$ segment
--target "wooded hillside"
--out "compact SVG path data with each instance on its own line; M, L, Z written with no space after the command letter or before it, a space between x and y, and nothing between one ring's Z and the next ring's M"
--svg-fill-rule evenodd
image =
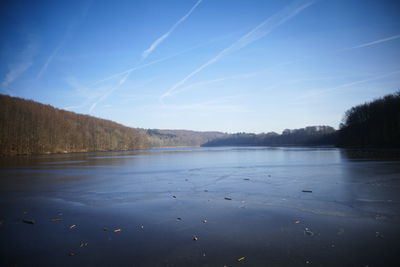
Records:
M291 130L287 129L282 132L282 134L278 134L274 132L258 134L248 133L239 133L230 135L227 137L212 140L203 146L301 146L325 146L334 145L336 142L336 133L335 129L329 126L310 126L305 128Z
M114 122L85 115L78 114L71 112L55 108L49 105L45 105L32 101L8 96L4 95L0 95L0 148L1 154L34 154L69 152L97 151L118 150L129 150L143 148L147 148L149 144L145 134L137 129L129 128Z
M338 146L343 147L387 147L391 148L400 147L400 90L397 93L388 95L377 100L353 107L346 112L339 131Z
M131 128L111 121L71 112L59 109L33 101L4 95L0 95L0 155L31 154L58 153L96 151L133 150L154 147L197 146L216 138L226 136L227 134L216 132L200 132L184 130L163 130Z

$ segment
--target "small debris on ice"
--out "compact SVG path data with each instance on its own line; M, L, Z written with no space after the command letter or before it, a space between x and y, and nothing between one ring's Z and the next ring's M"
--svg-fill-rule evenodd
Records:
M246 260L245 259L245 257L241 257L236 260L239 262Z
M304 234L311 236L315 235L314 234L309 228L305 228L304 230Z

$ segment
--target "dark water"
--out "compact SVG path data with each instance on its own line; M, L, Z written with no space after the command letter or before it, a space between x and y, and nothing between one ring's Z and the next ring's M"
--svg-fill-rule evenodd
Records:
M0 168L0 266L399 266L400 230L400 161L392 158L355 157L353 152L329 148L195 148L191 149L171 149L125 152L90 153L27 157L2 158ZM36 224L27 224L21 220L34 220Z

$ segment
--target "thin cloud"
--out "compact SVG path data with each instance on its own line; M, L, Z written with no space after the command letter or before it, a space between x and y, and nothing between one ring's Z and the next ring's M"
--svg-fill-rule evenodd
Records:
M377 80L394 75L399 74L400 74L400 70L390 72L379 75L374 76L370 78L355 81L338 85L333 87L320 90L309 93L299 98L300 99L305 99L314 97L319 96L324 94L335 90L344 88L368 82Z
M50 55L45 62L45 63L41 68L37 75L36 79L39 80L43 74L44 73L45 73L49 65L53 60L56 55L58 54L59 50L63 47L68 35L68 30L67 32L64 36L62 41L59 44L53 51Z
M160 97L161 102L165 97L167 97L171 95L188 80L209 66L213 64L225 56L243 48L256 41L266 36L273 30L290 19L292 18L311 5L316 2L313 0L300 0L302 1L297 1L270 17L261 23L252 30L243 36L238 40L223 50L207 62L199 67L173 86Z
M2 87L4 88L6 87L16 79L28 69L30 68L30 66L34 63L31 61L27 61L25 62L21 62L13 64L12 63L9 67L9 70L4 79L2 83Z
M290 61L281 63L276 65L272 67L265 68L254 72L238 74L209 80L202 81L195 83L193 83L185 87L176 90L172 93L169 96L189 90L196 87L218 83L231 80L247 79L255 77L261 74L264 74L272 69L283 66L292 64L298 62L298 60L294 60L296 61Z
M1 83L1 87L3 90L7 90L7 86L9 85L17 79L26 71L33 65L33 58L35 55L37 51L38 46L36 40L31 36L30 36L28 41L28 45L23 49L19 55L17 55L15 62L9 64L8 67L8 71L5 77Z
M382 43L393 40L400 38L400 34L385 38L370 42L356 46L349 48L348 49L348 50L353 49L361 48L371 46Z
M91 113L98 104L104 100L116 90L125 83L131 73L132 72L128 72L120 79L117 85L113 87L107 92L100 97L97 101L93 103L89 109L89 113Z
M187 86L180 89L175 90L174 92L170 94L170 96L174 94L180 93L196 87L208 85L216 83L224 82L224 81L240 79L250 78L255 76L259 73L254 72L256 73L249 73L241 74L230 76L223 77L215 79L203 81L191 84Z
M244 95L230 95L232 96L227 96L209 99L205 101L190 104L176 105L152 105L144 106L145 109L152 110L158 110L164 114L171 112L180 112L184 111L189 112L202 112L203 116L206 112L208 113L221 112L241 112L239 113L248 112L253 112L239 104L235 104L234 101L240 99Z
M198 0L192 8L170 28L167 32L162 35L150 45L150 47L144 51L142 55L142 59L144 59L148 57L163 41L169 37L169 36L179 25L180 24L186 20L196 8L202 1L203 0Z
M367 82L380 79L386 77L398 74L400 74L400 70L396 70L396 71L391 72L380 75L375 76L370 78L356 81L348 83L343 84L326 90L324 90L324 92L331 91L333 90L342 88Z
M90 86L93 86L98 84L112 79L123 75L129 72L131 72L148 67L157 63L163 62L181 55L191 51L211 44L216 42L227 38L231 36L237 32L234 32L211 40L197 45L186 49L172 55L161 58L157 60L152 61L145 64L140 65L112 75L106 77L98 80L92 83Z
M36 80L39 80L44 73L46 72L48 67L67 41L72 35L75 29L80 23L80 22L84 20L93 1L94 0L88 0L83 4L81 14L79 15L79 19L71 21L66 29L63 37L60 42L55 48L48 58L46 60L44 64L40 69L36 77Z
M99 103L103 101L107 98L125 83L129 77L132 72L132 71L128 72L119 80L119 81L117 85L113 87L107 92L100 97L97 101L92 104L89 110L89 113L91 113ZM151 79L150 79L144 83L134 87L135 88L139 88L146 85L154 80L154 78L153 78Z

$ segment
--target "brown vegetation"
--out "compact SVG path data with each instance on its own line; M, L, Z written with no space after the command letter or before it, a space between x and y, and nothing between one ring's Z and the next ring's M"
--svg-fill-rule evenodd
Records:
M155 147L198 146L216 138L224 137L228 134L216 132L200 132L184 130L148 130L136 128L130 128L111 121L71 112L59 109L33 101L4 95L0 95L0 154L6 155L58 153L101 151L131 150Z
M149 147L149 143L144 132L133 128L129 128L111 121L97 118L91 116L78 114L71 112L55 108L49 105L45 105L32 101L8 96L4 95L0 95L0 152L7 155L14 154L33 154L96 151L119 150L129 150Z

